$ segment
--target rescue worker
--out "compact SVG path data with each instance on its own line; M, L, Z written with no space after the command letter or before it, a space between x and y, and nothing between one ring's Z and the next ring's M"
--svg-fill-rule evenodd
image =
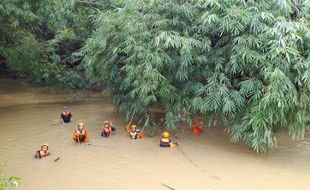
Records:
M125 125L125 130L129 135L131 139L135 139L144 138L144 135L139 129L138 130L136 125L131 125L130 128L128 124L126 127Z
M42 157L46 157L50 155L50 152L48 151L49 147L49 145L45 143L46 144L42 144L40 150L37 150L35 157L37 159L41 159Z
M201 133L203 126L203 118L200 116L199 115L193 123L193 132L195 136L201 135L199 134Z
M68 107L64 107L64 111L62 112L60 116L61 120L61 122L62 124L67 123L69 123L71 119L72 115L69 110Z
M159 145L161 146L159 147L167 148L171 147L172 148L176 146L178 146L178 145L175 141L175 143L171 141L173 140L169 139L169 134L168 132L164 132L162 135L162 139L160 139Z
M77 127L77 128L73 134L73 140L77 143L88 143L89 138L88 135L87 130L86 132L84 123L79 123Z
M109 137L109 139L112 135L112 132L116 130L115 129L112 124L111 122L107 121L106 122L105 120L104 125L102 128L101 136L104 137Z

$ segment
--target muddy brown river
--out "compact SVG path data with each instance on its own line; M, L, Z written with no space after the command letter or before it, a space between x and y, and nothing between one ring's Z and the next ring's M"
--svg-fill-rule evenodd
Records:
M305 140L296 142L290 140L285 131L278 133L278 145L274 152L266 154L257 154L243 144L233 144L229 142L229 137L221 127L207 129L198 137L194 137L190 131L185 131L182 139L178 139L181 149L163 149L158 146L158 137L146 138L142 140L132 140L124 134L123 127L125 123L123 115L117 114L109 97L94 93L80 94L79 100L75 100L72 95L61 92L54 92L46 88L33 86L21 80L0 79L0 162L6 176L18 176L22 179L17 189L24 190L116 190L121 189L150 190L169 190L169 187L178 190L260 190L264 189L299 190L310 190L310 134ZM101 146L76 145L72 139L72 134L78 122L85 122L90 138L90 143ZM100 133L101 125L105 119L112 120L117 129L116 133L109 139L101 138ZM65 105L69 106L73 114L73 122L65 125L56 125L60 113ZM38 160L33 159L35 152L41 144L47 142L50 146L51 156ZM53 160L60 157L57 163Z

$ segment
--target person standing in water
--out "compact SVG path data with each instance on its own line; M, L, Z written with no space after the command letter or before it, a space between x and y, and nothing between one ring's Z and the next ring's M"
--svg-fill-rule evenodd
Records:
M203 128L204 123L203 121L203 117L199 116L198 116L193 123L193 132L195 136L199 136Z
M84 123L79 123L77 127L77 128L73 134L73 140L77 143L88 143L89 139L87 131L86 132Z
M62 112L60 116L61 120L61 122L62 124L67 123L69 123L71 120L72 115L68 108L69 107L64 107L64 111Z
M50 152L48 151L49 147L49 145L45 143L46 144L42 144L40 150L37 150L35 157L37 159L41 159L42 157L46 157L50 155Z
M175 142L171 142L173 141L168 137L170 136L168 132L164 132L162 135L162 140L161 138L159 143L160 147L166 148L170 148L168 147L172 148L177 146L179 145Z
M107 121L106 122L105 120L104 125L102 128L101 136L104 137L106 137L111 138L113 130L114 132L115 130L115 129L112 124L111 122Z
M136 125L131 125L129 128L129 125L126 125L125 128L125 130L129 135L131 139L135 139L144 138L144 136L142 132L138 129Z

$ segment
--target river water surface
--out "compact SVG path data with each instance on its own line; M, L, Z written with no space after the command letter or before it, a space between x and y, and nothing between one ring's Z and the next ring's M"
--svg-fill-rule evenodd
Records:
M21 190L103 190L126 189L146 190L150 189L159 190L170 190L166 185L177 190L234 190L260 190L264 189L299 190L310 190L310 141L309 134L304 141L293 142L283 131L278 136L278 147L272 152L268 154L257 154L243 144L230 144L228 135L224 133L223 128L213 128L205 130L200 137L193 137L190 131L186 131L182 139L178 139L181 149L162 149L157 145L158 138L146 138L142 140L131 140L124 133L123 128L124 124L123 115L117 114L109 97L93 93L82 94L79 101L70 101L70 94L52 92L46 88L32 86L21 80L0 79L0 162L6 176L18 176L22 178L21 182L17 188ZM72 141L72 134L78 122L85 122L90 138L90 143L101 146L79 146ZM100 128L105 119L112 120L118 131L110 139L103 139L100 135ZM56 125L62 108L67 105L73 113L73 122L65 125ZM34 159L35 152L41 143L49 143L52 156L39 160ZM53 160L60 157L57 163Z

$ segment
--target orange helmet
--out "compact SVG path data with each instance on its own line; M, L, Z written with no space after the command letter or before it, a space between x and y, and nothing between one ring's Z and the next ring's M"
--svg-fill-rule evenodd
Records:
M168 138L169 137L169 133L167 132L165 132L161 135L165 138Z

